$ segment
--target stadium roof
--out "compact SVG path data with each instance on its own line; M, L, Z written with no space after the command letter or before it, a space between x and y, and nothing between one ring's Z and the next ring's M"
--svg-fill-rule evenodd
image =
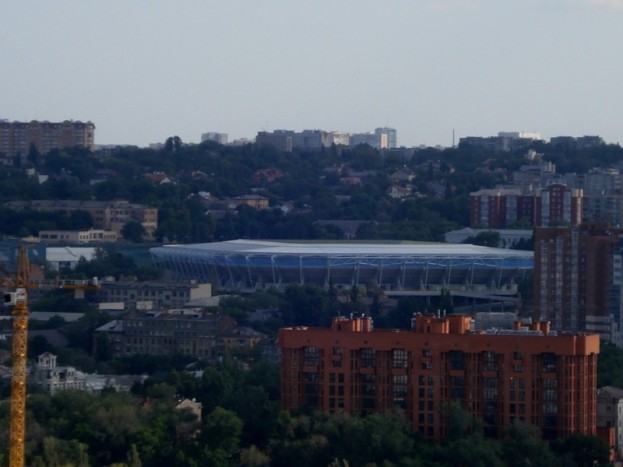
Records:
M442 287L464 295L500 293L510 296L517 293L516 285L533 267L533 252L493 248L464 244L385 242L301 242L236 240L216 243L165 246L150 249L155 264L180 278L210 281L216 289L228 288L247 289L270 286L280 287L290 283L346 286L373 283L386 290L423 294L436 294Z
M502 249L466 244L427 243L411 242L334 242L330 243L245 240L239 240L211 243L180 245L166 245L162 247L152 249L152 254L162 250L177 251L186 254L191 251L207 254L211 253L220 254L226 253L239 254L309 255L328 256L346 255L353 256L392 256L415 255L449 257L465 256L476 257L502 257L533 260L533 253L529 251Z

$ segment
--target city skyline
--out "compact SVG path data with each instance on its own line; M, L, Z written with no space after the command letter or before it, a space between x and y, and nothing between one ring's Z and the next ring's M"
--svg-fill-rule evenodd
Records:
M490 136L502 131L538 132L544 137L598 135L610 144L622 141L623 90L619 87L623 74L620 22L623 12L623 0L529 0L519 3L484 0L427 0L420 2L321 2L293 4L280 0L260 2L189 1L182 4L157 0L147 9L140 3L114 1L94 4L68 0L51 3L36 1L0 5L5 24L0 34L4 46L0 56L4 79L0 99L0 118L15 121L74 119L96 124L96 144L135 144L143 147L178 134L184 142L199 142L202 132L224 132L230 140L255 137L258 131L319 129L358 133L385 126L397 129L399 146L448 146L466 136Z

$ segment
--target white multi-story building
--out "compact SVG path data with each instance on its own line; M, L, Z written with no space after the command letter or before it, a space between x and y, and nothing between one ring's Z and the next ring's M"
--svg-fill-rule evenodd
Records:
M53 394L61 390L86 390L86 375L78 371L74 367L57 366L57 356L45 351L44 353L38 356L38 360L30 379L32 383L39 385L48 393Z

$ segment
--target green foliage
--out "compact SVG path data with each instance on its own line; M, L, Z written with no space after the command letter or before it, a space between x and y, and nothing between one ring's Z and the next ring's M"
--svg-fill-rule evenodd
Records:
M501 237L499 232L495 231L485 231L469 237L465 239L462 243L469 244L491 247L496 248L500 246Z
M565 459L567 465L574 465L580 467L605 467L611 465L609 461L609 447L603 440L595 436L586 436L578 433L574 433L564 440L559 440L553 444L553 449L561 458Z
M121 233L124 239L135 243L139 243L143 241L143 237L146 233L145 229L141 223L134 221L130 221L125 224L122 229Z
M544 467L555 463L555 459L547 443L540 439L538 431L535 427L519 421L515 421L507 428L506 439L502 447L502 455L508 465L521 466L534 466L539 465Z
M110 276L118 280L122 276L134 276L139 280L153 280L162 277L162 271L156 269L152 266L138 266L132 257L116 252L110 249L100 248L96 251L96 257L89 261L81 258L76 266L70 275L75 278L88 279L95 277L100 278Z
M610 343L603 343L601 346L598 358L597 380L597 387L610 386L623 387L623 350Z
M330 315L331 305L327 294L320 287L313 285L300 286L295 284L287 285L284 295L285 303L282 311L285 322L295 325L328 326L330 322Z

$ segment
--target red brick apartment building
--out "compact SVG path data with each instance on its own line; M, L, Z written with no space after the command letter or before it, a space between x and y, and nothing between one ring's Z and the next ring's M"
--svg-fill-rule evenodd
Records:
M517 418L538 427L545 439L553 439L577 432L594 436L596 428L596 374L599 335L557 334L550 332L549 323L543 322L524 327L517 322L515 329L473 333L471 317L454 315L443 318L421 314L414 318L412 330L373 330L371 318L333 318L331 328L294 327L280 330L279 339L281 350L281 404L287 410L310 408L326 411L344 411L355 413L387 412L397 406L403 408L413 429L420 431L426 438L436 440L443 438L446 432L441 409L447 401L458 401L471 413L485 422L487 436L502 437L504 428Z
M612 333L611 314L617 317L621 313L611 309L611 289L613 285L613 271L614 249L623 234L623 228L611 228L606 224L594 222L575 227L535 228L534 265L534 298L533 321L548 320L554 330L575 331L600 334L604 340L609 341Z

